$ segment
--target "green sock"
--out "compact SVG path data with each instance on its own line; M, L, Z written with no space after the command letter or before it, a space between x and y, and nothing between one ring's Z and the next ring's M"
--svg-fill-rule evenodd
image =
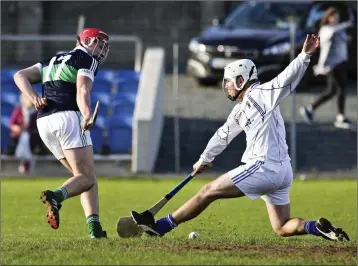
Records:
M91 214L86 218L86 222L88 225L89 234L93 233L97 233L101 231L102 229L99 218L98 214Z
M55 195L57 202L60 203L68 198L68 194L67 190L63 187L61 187L53 191L53 192Z

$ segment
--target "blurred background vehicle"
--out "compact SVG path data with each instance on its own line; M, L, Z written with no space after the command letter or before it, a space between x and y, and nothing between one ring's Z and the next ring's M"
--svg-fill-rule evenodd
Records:
M308 1L288 2L272 2L268 1L262 2L248 1L240 3L228 16L220 19L213 19L212 25L204 30L190 41L189 46L190 55L187 64L188 74L194 77L200 85L215 85L222 78L224 66L233 61L242 58L249 58L256 63L260 80L267 81L274 77L285 68L290 61L290 33L289 29L291 16L295 19L296 27L295 45L297 55L301 50L306 33L318 33L318 25L327 7L334 6L339 10L342 21L348 20L351 12L356 22L356 11L344 2L312 2ZM349 44L349 73L351 77L356 79L356 54L357 40L356 36L357 26L347 30L351 40ZM311 67L318 61L317 55L312 59L312 63L304 80L301 85L313 80Z

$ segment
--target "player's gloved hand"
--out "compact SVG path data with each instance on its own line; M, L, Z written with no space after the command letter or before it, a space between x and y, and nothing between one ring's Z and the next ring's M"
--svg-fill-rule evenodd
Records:
M202 161L204 160L200 159L193 165L193 171L192 175L194 176L198 174L203 172L204 170L213 166L213 165L211 162L207 163Z
M307 34L306 39L303 45L302 52L304 52L307 54L312 55L315 53L318 48L320 44L320 37L313 34Z
M35 99L35 103L34 101L33 103L37 111L44 109L47 105L47 100L46 98L36 97Z

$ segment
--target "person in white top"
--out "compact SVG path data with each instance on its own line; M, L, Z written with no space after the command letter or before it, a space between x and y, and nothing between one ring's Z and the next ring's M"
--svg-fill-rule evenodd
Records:
M289 65L286 69L275 78L269 82L262 84L258 82L257 70L255 65L251 60L245 59L238 60L227 65L224 72L223 89L231 101L239 101L234 107L227 120L215 133L197 162L193 166L193 176L201 172L210 166L215 157L221 153L240 132L245 131L246 135L247 147L242 158L244 164L228 172L205 186L192 198L172 214L155 221L142 214L132 212L133 219L144 231L151 235L162 236L180 224L196 217L203 211L215 200L225 198L238 198L244 196L254 199L261 197L266 204L273 231L280 236L289 236L311 234L339 241L348 241L350 237L340 228L335 228L326 218L320 218L317 222L290 217L290 205L289 192L293 179L293 175L285 137L285 131L284 122L280 112L279 105L296 87L302 78L309 64L311 55L315 53L320 43L319 37L312 35L307 35L302 51Z
M348 50L347 46L348 38L345 30L353 25L353 14L350 14L350 21L339 23L339 13L335 8L331 7L326 10L320 24L319 36L321 40L319 60L317 65L313 67L314 73L316 75L325 75L327 79L327 89L312 103L306 106L303 106L299 109L301 114L307 123L311 124L314 119L314 112L325 103L336 95L337 95L337 103L338 113L334 124L336 128L351 129L351 122L345 115L345 106L347 70L346 64L348 59Z

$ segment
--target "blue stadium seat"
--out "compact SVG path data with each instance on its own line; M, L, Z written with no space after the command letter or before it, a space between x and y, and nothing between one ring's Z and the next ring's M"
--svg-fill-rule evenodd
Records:
M120 97L124 97L128 99L130 99L130 101L135 102L135 100L137 95L139 83L135 80L119 80L117 83L117 90L116 95Z
M6 127L1 124L1 152L4 152L6 149L8 144L10 132L9 128Z
M95 80L104 80L112 82L118 78L118 73L116 71L109 69L99 69L95 77Z
M114 97L118 97L126 99L126 101L133 102L131 103L135 104L137 95L137 91L132 90L131 92L131 90L125 91L120 91L120 90L116 92L116 96Z
M7 147L10 134L10 127L9 129L10 123L10 117L8 116L2 116L1 119L1 151L3 152Z
M134 106L132 103L128 102L123 102L121 103L114 103L112 109L112 115L115 116L121 116L125 118L129 118L133 117L134 111Z
M14 111L15 106L11 104L6 102L2 102L1 105L1 116L11 116L13 109Z
M20 94L20 91L16 85L13 80L3 80L5 81L1 81L1 91L2 93L11 92Z
M98 115L103 116L108 116L108 114L109 106L100 102L100 106L98 111ZM91 108L92 112L94 111L96 104L97 101L95 99L94 101L92 97L91 98Z
M15 106L18 102L19 104L19 94L11 92L5 92L7 93L2 93L1 98L1 103L7 103L13 105L11 106Z
M101 149L103 142L103 131L101 128L94 126L94 127L90 129L90 133L93 146L93 149L95 153L99 153Z
M106 127L106 118L100 115L97 118L95 125L90 129L90 133L92 141L93 147L95 153L99 153L103 144L103 134L104 130Z
M118 71L118 78L121 80L131 81L135 81L139 82L140 76L140 72L136 72L135 70L123 69Z
M104 129L107 127L107 121L105 117L100 115L98 115L97 118L95 125L95 126L99 128Z
M112 115L115 116L129 117L133 117L134 111L135 103L136 102L131 99L126 97L123 97L123 95L116 95L111 103L112 109Z
M132 145L132 121L123 117L119 116L119 117L114 116L109 119L108 132L108 137L109 145L111 149L112 153L130 153L130 152Z
M111 100L111 94L107 92L104 92L94 91L92 92L91 93L91 101L96 101L94 102L100 101L100 104L105 105L109 105Z
M19 70L13 69L2 69L1 72L1 78L2 82L14 81L13 80L13 78L14 74Z
M92 91L101 92L105 92L110 93L112 92L113 84L112 82L105 80L96 80L95 78Z
M120 70L118 75L119 77L117 81L116 80L117 94L120 95L127 94L131 96L129 97L135 98L136 95L138 90L140 76L140 72L137 72L133 70Z
M112 98L111 103L118 102L128 102L134 104L135 104L136 100L136 95L128 93L118 93Z
M136 80L124 80L120 79L117 83L118 91L132 91L136 93L138 90L139 82Z

